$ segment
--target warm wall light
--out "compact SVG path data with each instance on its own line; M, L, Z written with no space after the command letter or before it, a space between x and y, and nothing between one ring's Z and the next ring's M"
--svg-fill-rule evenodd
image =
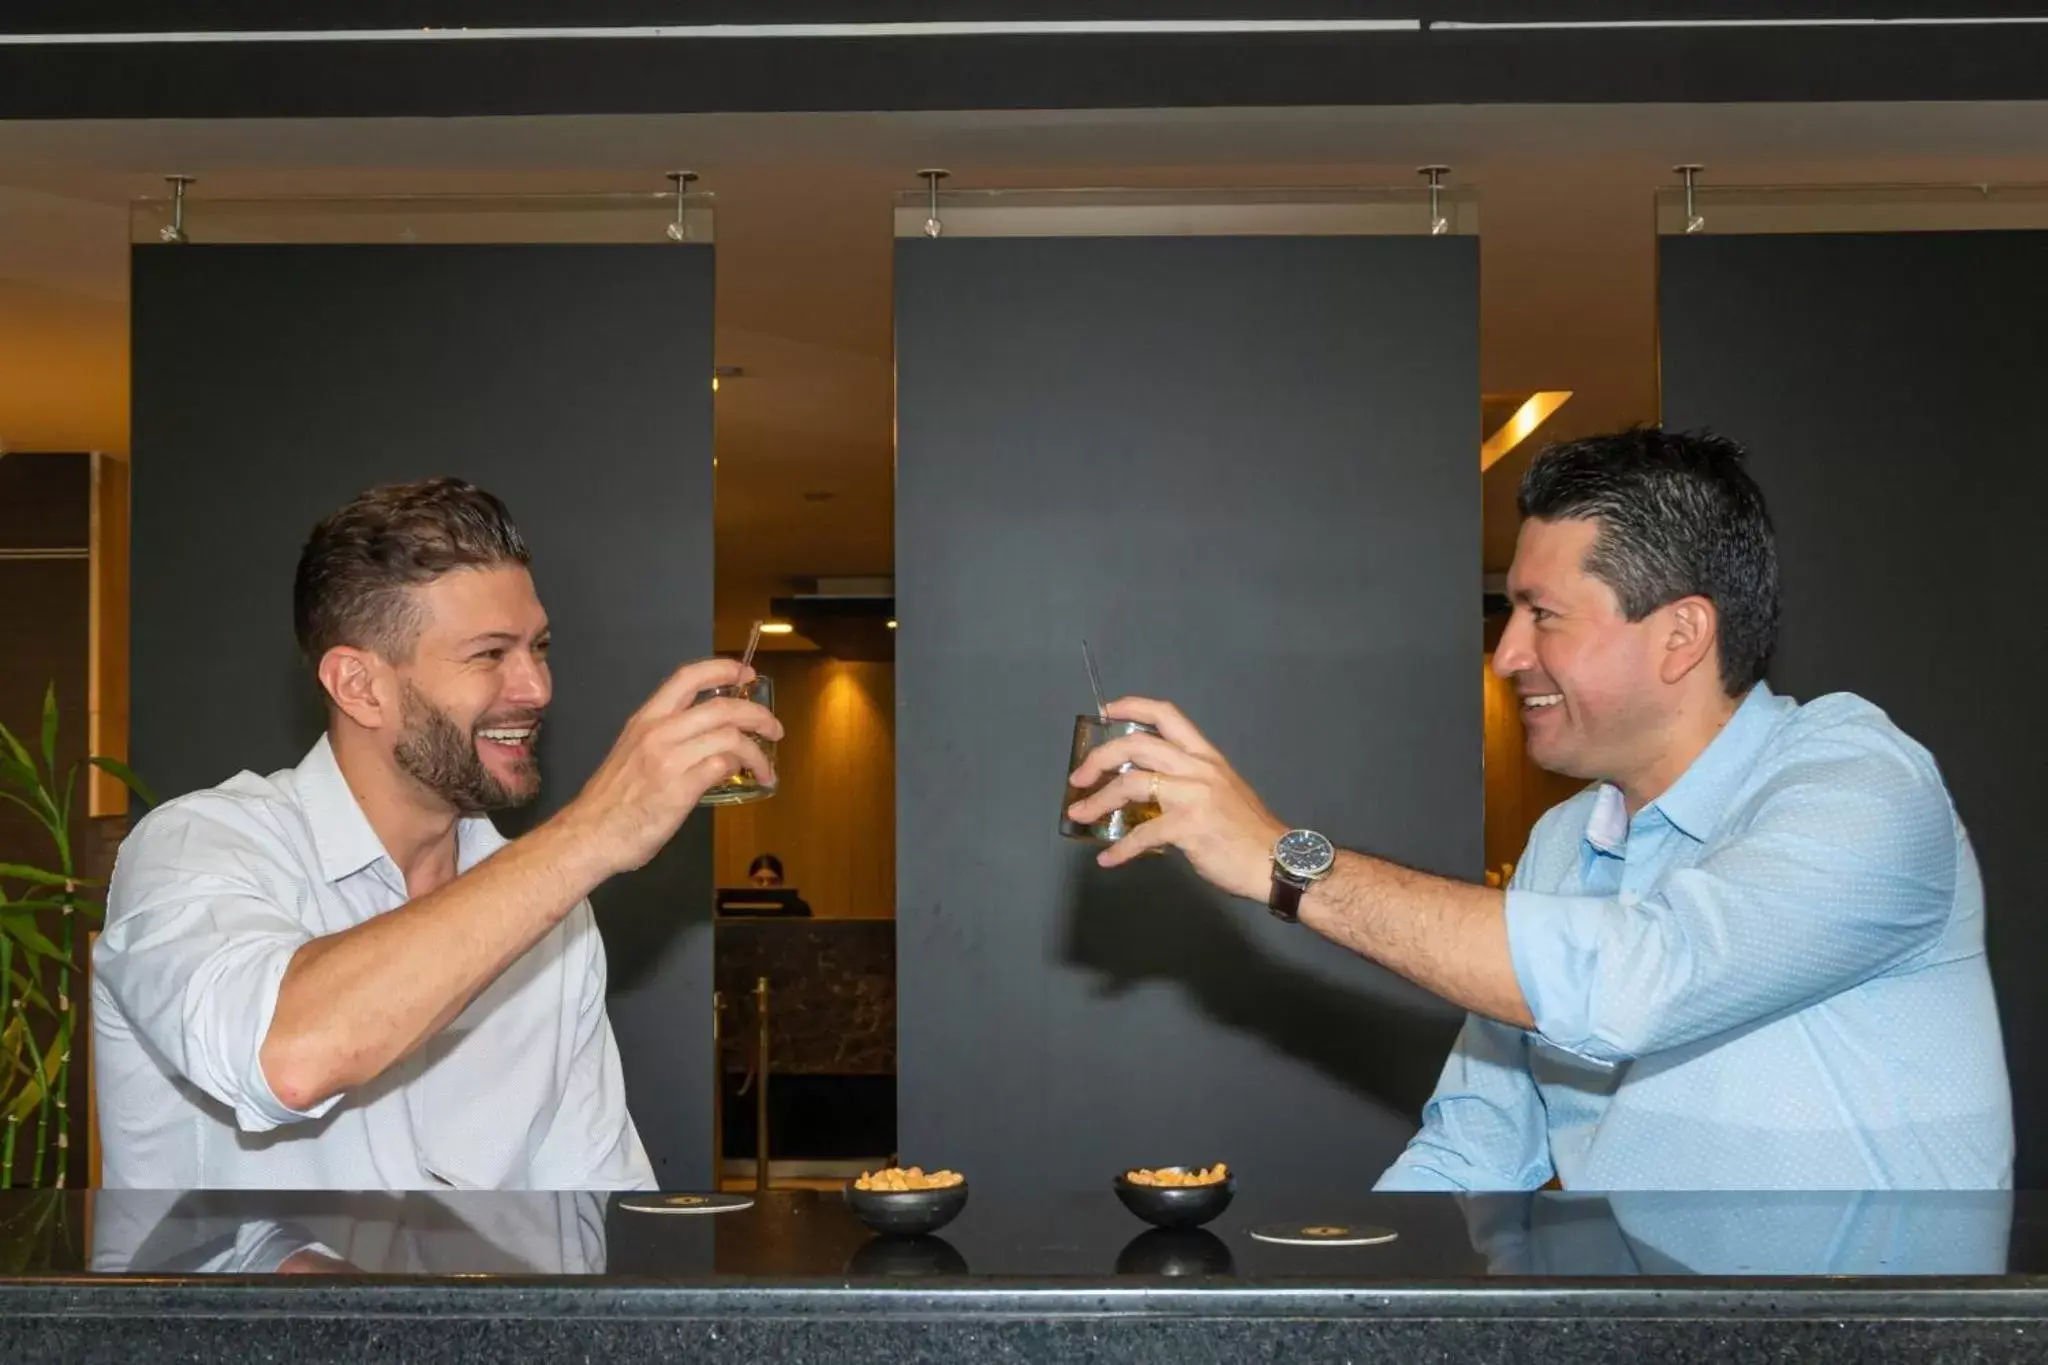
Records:
M1532 434L1572 397L1573 390L1552 390L1533 393L1495 432L1485 438L1481 450L1481 471L1490 468Z
M886 623L888 629L894 630L898 628L898 621L894 619L890 619Z
M793 625L787 622L764 622L761 626L761 634L774 636L791 635L794 631Z

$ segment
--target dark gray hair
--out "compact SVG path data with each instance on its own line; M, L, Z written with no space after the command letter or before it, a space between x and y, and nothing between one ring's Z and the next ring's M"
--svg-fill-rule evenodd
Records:
M1521 515L1547 521L1586 520L1598 523L1598 535L1584 568L1614 590L1625 617L1634 622L1683 597L1701 596L1713 603L1719 616L1719 666L1726 693L1739 697L1763 677L1776 643L1780 608L1774 533L1761 490L1745 467L1746 451L1732 440L1706 433L1668 433L1656 428L1635 429L1552 446L1537 457L1521 483L1518 502Z

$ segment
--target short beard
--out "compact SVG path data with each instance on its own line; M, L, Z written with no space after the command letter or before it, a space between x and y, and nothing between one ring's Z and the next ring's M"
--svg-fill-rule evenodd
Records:
M534 779L518 792L507 787L490 772L476 751L476 733L461 728L412 684L407 681L402 694L402 733L393 753L399 768L465 817L519 807L532 801L539 792L538 766L531 754L520 762L519 775Z

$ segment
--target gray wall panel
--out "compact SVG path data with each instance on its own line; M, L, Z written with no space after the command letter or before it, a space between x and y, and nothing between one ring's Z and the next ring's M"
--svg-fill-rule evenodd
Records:
M1182 704L1285 818L1420 867L1477 877L1482 855L1476 243L1468 238L912 240L898 244L898 705L900 1129L905 1161L959 1165L977 1182L1091 1188L1127 1164L1227 1159L1272 1188L1364 1188L1409 1135L1456 1024L1451 1011L1336 947L1200 887L1178 856L1107 874L1055 830L1072 717L1089 706L1079 640L1091 639L1111 690L1165 696Z
M554 626L556 699L541 745L547 789L534 812L505 818L508 831L571 798L608 749L625 717L678 662L710 652L712 599L711 374L712 249L668 246L187 246L134 252L134 540L133 753L136 767L166 795L297 762L323 723L317 688L296 656L289 605L293 567L310 525L356 492L380 482L456 473L505 498L534 550L536 580ZM665 1184L701 1185L710 1171L710 821L700 815L652 866L602 888L596 899L612 962L613 1008L633 1110Z

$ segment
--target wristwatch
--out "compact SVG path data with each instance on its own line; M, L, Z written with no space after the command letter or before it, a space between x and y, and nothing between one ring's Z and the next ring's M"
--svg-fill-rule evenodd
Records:
M1291 923L1297 921L1300 898L1311 886L1329 875L1334 866L1335 848L1329 839L1313 830L1297 829L1287 833L1278 840L1273 850L1273 879L1269 908L1276 917Z

